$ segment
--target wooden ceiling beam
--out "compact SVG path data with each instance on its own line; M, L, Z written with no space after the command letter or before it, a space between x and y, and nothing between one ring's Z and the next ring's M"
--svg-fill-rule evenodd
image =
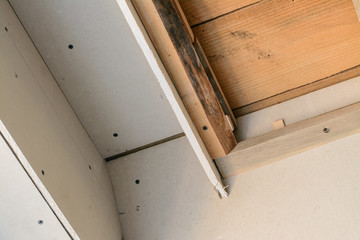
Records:
M227 115L235 122L233 115L219 87L214 89L212 82L216 84L217 82L209 65L204 60L205 56L199 56L200 52L198 44L195 40L184 16L177 2L173 0L151 0L147 1L139 0L132 0L134 5L155 47L167 70L181 98L205 145L212 158L216 158L224 156L230 152L236 145L236 140L229 123ZM193 44L198 46L196 50ZM209 76L213 81L209 81Z

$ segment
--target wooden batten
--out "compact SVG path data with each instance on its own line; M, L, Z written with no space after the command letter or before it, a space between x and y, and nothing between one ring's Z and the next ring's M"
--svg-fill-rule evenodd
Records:
M227 116L227 117L231 119L232 127L233 129L237 124L237 123L232 110L231 109L227 101L215 75L211 67L203 50L200 44L196 38L194 41L194 48L202 64L210 82L216 94L218 100L224 112Z
M224 178L229 177L268 164L310 149L336 140L356 133L360 132L360 102L325 114L306 120L287 126L255 138L248 139L239 143L233 151L228 156L215 160Z
M234 135L226 117L229 113L225 113L219 100L218 93L214 89L209 79L206 69L206 63L200 59L193 45L194 40L191 30L178 7L178 3L172 0L164 0L166 1L154 0L145 1L139 0L132 0L133 3L169 74L178 92L204 143L212 158L216 158L224 156L230 152L236 145L236 141Z

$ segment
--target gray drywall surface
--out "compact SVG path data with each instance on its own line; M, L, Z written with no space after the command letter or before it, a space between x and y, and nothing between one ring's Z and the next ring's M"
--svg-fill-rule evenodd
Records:
M5 240L18 240L35 239L39 240L54 239L62 240L71 239L42 196L22 166L4 138L0 135L0 213L0 239Z
M56 203L81 239L91 240L106 239L121 239L120 221L107 166L99 154L44 63L6 0L0 0L0 119L8 130L32 167L37 174Z
M93 1L84 0L78 1L46 1L36 0L32 1L10 0L11 4L70 103L102 156L107 157L124 152L168 137L183 132L160 86L126 22L118 5L115 0Z
M219 199L205 175L185 137L163 144L111 161L109 167L122 223L124 238L133 240L178 239L216 240L261 239L273 240L286 239L298 240L339 239L351 240L360 238L360 190L359 186L360 176L360 134L356 134L242 174L226 179L230 193L229 198ZM360 78L358 77L248 115L238 119L241 138L256 136L272 130L272 122L281 119L290 124L360 101Z
M170 239L174 240L191 239L203 240L218 239L236 240L241 239L266 239L271 240L288 239L299 240L338 239L351 240L360 238L360 188L358 187L360 166L360 133L260 168L228 179L227 183L230 184L230 197L219 200L202 170L185 137L112 161L109 165L118 204L123 228L124 239L143 240Z

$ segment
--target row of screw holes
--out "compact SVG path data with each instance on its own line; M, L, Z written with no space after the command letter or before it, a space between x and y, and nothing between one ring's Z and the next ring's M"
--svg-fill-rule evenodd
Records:
M328 133L329 131L329 129L328 128L324 128L323 131L324 133ZM68 47L69 49L73 49L74 48L72 44L69 44ZM113 133L113 137L118 137L118 133ZM134 182L137 184L141 183L140 182L140 180L138 179ZM207 126L203 126L203 130L205 130L205 132L208 128ZM38 221L39 224L43 224L43 221L41 220ZM42 175L45 175L45 173L43 169L42 171ZM5 27L5 31L8 31L7 27ZM90 165L88 166L90 170L92 169ZM137 206L137 211L138 209L141 206Z
M324 128L323 131L324 133L328 133L329 131L329 129L328 128ZM75 47L71 44L69 44L68 47L69 49L73 49ZM202 130L206 130L209 128L206 126L201 127L204 129ZM114 137L118 137L118 133L114 133L113 136ZM8 31L7 27L5 27L5 31ZM91 166L88 167L91 169Z
M41 225L45 222L42 220L38 220L38 224ZM71 44L69 45L68 46L69 49L73 49L73 45ZM45 171L43 170L41 170L42 175L44 176L45 175ZM8 28L6 27L4 28L6 32L8 32ZM91 171L91 167L89 164L89 168ZM14 76L17 77L17 75Z

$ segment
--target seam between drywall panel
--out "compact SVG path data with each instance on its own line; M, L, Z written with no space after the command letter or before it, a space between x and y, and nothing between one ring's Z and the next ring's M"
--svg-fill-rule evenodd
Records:
M227 197L228 195L221 181L220 176L215 167L198 133L190 119L174 87L172 84L168 82L169 76L167 76L166 72L162 70L161 66L147 42L143 33L131 10L131 3L126 0L117 0L119 6L135 38L142 50L148 62L167 98L192 147L208 177L215 189L221 197Z
M0 121L0 133L7 143L22 166L29 176L40 193L62 225L69 235L75 240L80 240L79 236L76 233L54 200L33 169L12 137L1 120Z

